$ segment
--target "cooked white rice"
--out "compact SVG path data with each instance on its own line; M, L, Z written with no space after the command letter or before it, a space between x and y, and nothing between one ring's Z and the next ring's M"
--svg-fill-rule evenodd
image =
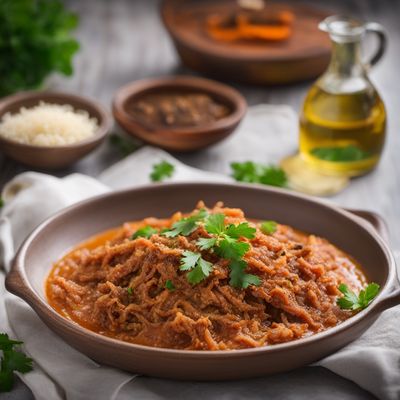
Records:
M56 147L79 142L93 136L98 127L97 119L91 118L87 112L82 110L74 110L72 106L68 105L49 104L42 102L38 105L31 108L26 108L22 107L18 113L14 114L6 113L0 121L0 136L21 143L37 146Z

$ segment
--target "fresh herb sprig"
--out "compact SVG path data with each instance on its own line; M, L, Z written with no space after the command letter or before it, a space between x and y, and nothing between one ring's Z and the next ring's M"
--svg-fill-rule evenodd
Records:
M256 229L250 226L247 222L236 225L231 224L225 227L225 215L219 213L217 214L213 214L208 217L205 224L205 228L208 233L214 235L210 240L199 239L197 243L201 249L206 250L213 248L217 254L223 258L235 260L240 260L250 248L249 243L237 241L240 237L244 237L250 239L254 238L255 236Z
M361 310L367 307L377 295L379 292L380 286L375 283L371 283L366 286L366 288L360 291L358 295L348 288L346 284L339 285L339 290L344 296L337 299L337 303L341 309L346 309L355 311L357 310Z
M162 235L171 238L176 237L180 235L187 236L203 225L210 237L200 238L195 242L200 251L210 251L225 259L229 260L230 274L230 284L235 287L240 288L247 288L250 284L259 285L261 282L257 276L244 273L247 265L242 258L250 250L250 244L239 240L243 238L251 239L255 237L256 229L245 222L235 225L233 224L225 225L225 215L221 213L209 214L206 209L201 209L189 217L185 217L174 223L170 229L161 232ZM180 271L188 271L187 278L191 284L197 284L207 278L213 269L213 265L202 257L201 252L183 251L180 267Z
M165 288L167 289L171 292L175 291L176 289L176 288L171 280L168 279L165 284Z
M209 276L213 268L213 264L203 259L200 253L196 253L189 251L184 251L183 256L181 260L180 271L191 271L187 274L187 278L190 283L194 285L199 283Z
M246 261L240 260L232 260L230 263L230 283L233 287L242 288L246 289L249 285L259 286L261 282L259 277L252 274L248 274L244 272L247 267Z
M200 209L198 212L188 217L183 218L172 225L172 229L166 231L161 233L167 237L175 237L179 235L187 236L196 230L200 222L204 220L204 219L208 214L205 209Z
M6 333L0 333L0 349L3 354L0 364L0 392L7 392L12 390L14 382L14 371L22 373L26 373L32 370L33 368L32 364L33 360L29 358L22 352L14 348L24 342L11 340Z
M276 232L277 228L277 224L275 221L269 220L268 221L264 221L262 222L260 227L261 231L265 234L270 235Z
M153 235L159 232L159 230L148 225L138 229L131 237L131 241L140 237L149 238Z
M225 215L220 213L209 215L206 221L205 228L208 233L213 236L210 238L201 238L197 241L197 245L203 250L213 250L216 254L225 259L229 260L230 276L230 285L239 288L247 288L250 284L259 285L261 282L257 276L250 274L246 274L245 270L247 266L246 262L241 258L249 251L250 247L249 243L238 240L243 237L252 240L255 236L256 229L252 227L246 222L235 225L233 224L225 225Z
M165 160L153 165L153 167L152 171L150 175L150 179L154 182L160 182L168 178L172 177L175 171L175 166L170 163Z
M69 77L73 72L72 58L79 48L79 43L71 36L71 32L78 26L78 15L68 11L61 0L2 0L0 4L0 97L20 90L35 89L42 85L46 77L53 72L59 72Z
M246 162L235 162L231 163L232 175L235 180L241 182L253 183L257 183L279 187L286 187L288 180L286 174L282 168L272 165L264 165L254 162L248 161Z
M113 145L123 156L127 156L132 153L138 149L138 145L137 145L131 140L125 137L115 134L111 134L109 140L111 145Z

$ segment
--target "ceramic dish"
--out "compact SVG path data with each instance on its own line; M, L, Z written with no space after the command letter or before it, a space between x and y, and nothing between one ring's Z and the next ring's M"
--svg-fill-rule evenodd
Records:
M266 84L270 85L287 84L314 78L320 75L326 68L329 62L331 50L329 36L318 30L318 23L332 13L311 6L288 1L284 4L266 2L272 15L275 9L283 9L288 10L294 14L293 32L290 38L284 42L246 41L222 42L210 38L205 30L207 17L214 14L229 15L235 8L235 2L231 0L163 0L161 11L164 24L172 39L178 54L185 65L208 76L224 80L254 84Z
M79 203L60 212L43 223L32 233L20 248L6 281L7 288L28 302L45 323L69 344L98 362L145 375L178 379L203 380L222 380L255 377L285 371L311 363L337 350L357 338L375 321L382 311L400 303L400 291L396 277L394 260L385 242L371 225L363 219L351 213L305 196L278 189L270 189L246 185L224 184L181 183L153 185L104 195ZM96 334L61 316L48 304L44 291L44 284L53 262L73 246L96 233L118 225L127 220L137 220L150 215L165 217L177 210L191 210L198 199L203 199L208 205L222 199L228 205L242 208L248 217L259 219L273 219L301 230L323 236L357 259L363 266L368 279L381 285L380 293L368 307L341 324L326 331L293 342L250 349L226 351L192 351L155 348L127 343ZM373 222L377 219L370 215L369 219Z
M24 92L4 98L0 100L0 118L7 113L17 113L23 107L29 108L37 105L42 101L48 103L64 105L65 104L71 105L75 109L87 111L90 117L98 119L98 129L92 137L76 143L67 145L54 147L36 146L25 144L10 140L0 136L0 151L19 162L32 167L44 169L53 169L65 167L77 161L101 144L112 127L112 119L108 112L97 102L81 96L58 92Z
M194 77L177 76L164 78L148 79L134 82L119 89L116 94L113 103L113 114L118 123L130 134L146 142L171 151L191 151L203 148L222 140L234 131L244 116L247 107L245 98L236 90L226 85L206 79ZM164 93L169 91L198 92L206 94L229 108L230 112L226 117L211 123L197 126L169 128L165 127L151 127L140 122L127 112L127 104L133 100L149 93Z

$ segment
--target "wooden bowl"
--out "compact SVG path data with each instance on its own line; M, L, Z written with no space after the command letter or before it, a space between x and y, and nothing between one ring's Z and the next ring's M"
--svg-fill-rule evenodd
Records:
M254 84L270 85L287 84L312 79L320 75L326 68L330 60L331 48L330 40L327 34L318 30L318 23L332 14L314 7L291 2L275 4L268 1L266 6L272 11L283 8L292 12L295 17L293 24L293 34L288 40L280 42L250 41L220 42L209 37L205 29L206 19L211 14L223 14L231 11L237 6L235 0L164 0L161 9L162 18L183 63L190 68L211 77L231 81Z
M194 77L175 76L162 78L140 80L127 85L118 90L113 101L113 114L118 123L130 134L150 144L172 151L186 152L203 148L220 141L233 132L244 116L247 108L246 100L238 91L226 85L206 79ZM208 95L213 99L226 106L230 109L230 114L214 122L197 126L183 127L166 127L146 125L139 121L127 111L127 105L135 99L149 93L162 93L167 91L192 92L200 92Z
M55 169L65 167L75 162L83 157L95 148L103 141L110 130L113 122L109 113L98 103L87 98L66 93L56 92L24 92L4 98L0 102L0 120L5 113L18 113L22 106L28 108L38 105L42 101L47 103L65 105L63 104L71 105L74 109L87 111L91 118L96 118L98 123L98 129L92 137L86 139L73 144L54 147L37 146L20 143L0 136L0 151L12 158L24 164L35 168L46 169Z
M49 218L33 231L18 251L6 280L6 288L29 303L46 324L69 344L98 362L141 374L173 379L200 380L234 380L254 377L286 371L312 363L336 351L357 338L371 326L383 310L400 304L400 292L394 259L387 245L375 229L381 227L372 214L368 218L377 228L350 212L310 197L279 189L261 187L256 185L195 183L168 183L141 187L107 194L78 203ZM62 316L50 306L46 298L44 284L55 260L59 259L67 251L94 234L120 225L125 221L139 220L148 216L164 218L179 210L190 211L200 198L210 205L221 199L229 207L241 207L249 218L260 219L271 219L326 238L359 261L369 280L378 283L381 287L380 292L369 306L344 322L323 332L289 342L248 349L216 351L182 350L150 347L121 341L95 333Z

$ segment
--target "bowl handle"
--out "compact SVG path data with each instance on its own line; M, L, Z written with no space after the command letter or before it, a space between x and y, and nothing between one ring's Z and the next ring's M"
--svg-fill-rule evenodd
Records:
M29 291L28 291L24 280L19 269L17 260L14 259L12 266L10 270L6 276L5 282L5 286L8 291L26 300L28 296Z
M390 293L380 301L377 305L375 309L378 311L383 311L390 308L400 305L400 288L397 288Z

